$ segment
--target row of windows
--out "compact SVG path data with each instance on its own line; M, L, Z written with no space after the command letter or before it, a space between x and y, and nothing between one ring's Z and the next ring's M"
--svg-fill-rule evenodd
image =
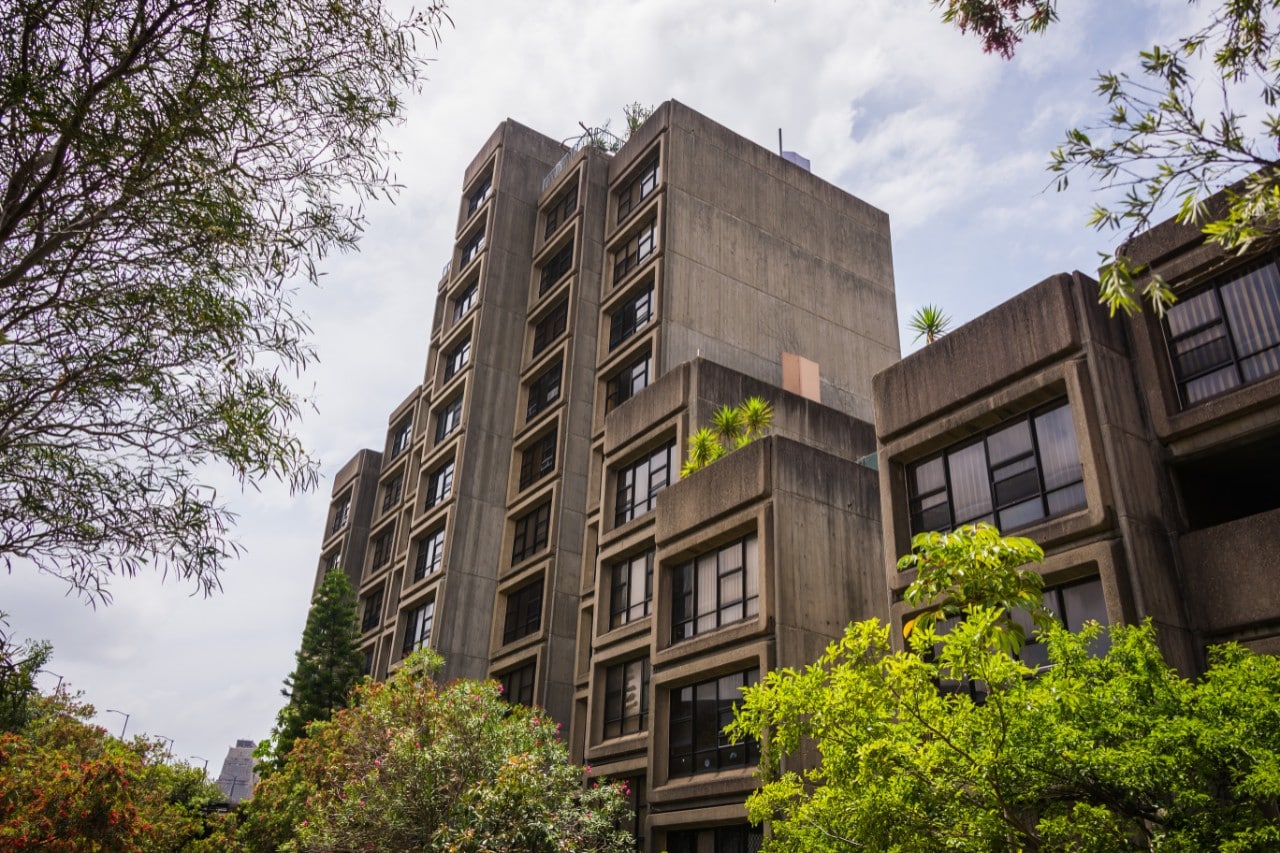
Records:
M758 538L754 533L744 538L698 557L675 568L672 577L672 642L676 642L757 616L759 612Z
M733 707L740 698L742 689L759 681L759 668L752 668L744 671L725 675L715 679L674 689L670 696L670 728L668 748L668 772L671 777L685 776L756 764L759 757L759 746L755 739L733 742L722 731L733 720Z
M930 458L907 466L911 532L951 530L963 524L987 521L1006 531L1086 506L1083 476L1071 412L1067 402L1060 401L1002 424Z

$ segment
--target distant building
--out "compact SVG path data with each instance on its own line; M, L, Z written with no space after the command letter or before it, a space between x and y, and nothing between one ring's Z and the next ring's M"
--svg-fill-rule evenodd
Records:
M251 797L252 791L258 780L258 776L254 768L253 751L257 745L253 740L237 739L235 746L229 748L216 783L229 803L234 804Z

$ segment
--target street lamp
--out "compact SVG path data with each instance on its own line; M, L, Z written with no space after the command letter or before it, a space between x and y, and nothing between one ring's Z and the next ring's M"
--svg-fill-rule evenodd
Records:
M58 681L55 687L55 694L60 692L61 686L64 679L64 676L55 672L45 669L40 670L40 671L57 677Z
M207 770L209 759L196 755L192 755L191 758L201 760L203 761L203 772L207 777Z
M156 739L168 742L167 743L166 752L166 756L172 758L172 746L174 742L174 739L163 735L155 735Z
M121 731L120 738L122 741L124 738L130 716L128 713L114 709L103 709L109 713L123 714L124 720Z

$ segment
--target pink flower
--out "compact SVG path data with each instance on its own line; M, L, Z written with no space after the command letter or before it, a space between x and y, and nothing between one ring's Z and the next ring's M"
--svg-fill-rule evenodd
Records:
M375 759L373 763L374 763L375 766L381 766L381 762L380 759Z

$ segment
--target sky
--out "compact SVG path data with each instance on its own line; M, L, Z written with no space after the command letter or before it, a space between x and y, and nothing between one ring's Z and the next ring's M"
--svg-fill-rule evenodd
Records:
M1103 111L1092 81L1098 71L1132 69L1138 50L1184 31L1195 9L1175 0L1074 0L1061 4L1063 20L1009 62L983 52L978 41L945 25L927 0L541 0L455 0L432 63L424 90L409 99L406 122L390 133L401 191L396 203L371 206L360 252L326 259L321 288L300 284L296 302L309 317L320 359L297 383L315 404L299 431L326 474L318 490L296 496L275 481L245 490L224 484L222 494L239 516L237 538L245 552L224 573L221 592L208 599L156 574L114 581L110 606L89 607L53 579L19 567L0 577L0 610L9 613L11 636L49 640L54 652L40 686L52 690L60 676L99 709L97 721L118 734L128 713L127 733L171 738L173 756L216 771L235 740L268 736L306 619L333 474L361 447L383 447L388 413L422 381L436 286L450 252L464 169L498 123L509 117L557 139L578 135L580 122L625 127L621 107L634 101L653 106L673 97L766 148L776 151L779 127L786 147L811 159L813 173L890 214L900 322L922 304L938 304L959 324L1057 272L1090 271L1118 239L1085 227L1091 205L1114 198L1079 174L1065 194L1056 192L1045 164L1067 127L1086 125ZM904 351L917 347L903 327Z

